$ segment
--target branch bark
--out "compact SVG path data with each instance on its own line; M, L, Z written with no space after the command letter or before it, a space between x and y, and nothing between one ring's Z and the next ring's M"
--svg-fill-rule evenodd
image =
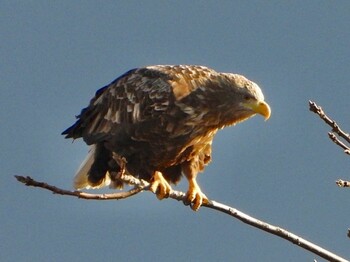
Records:
M15 176L16 179L27 186L37 187L45 189L50 191L54 193L55 194L71 196L83 199L90 200L118 200L127 198L132 196L140 192L145 189L146 189L146 187L142 187L140 182L140 186L136 186L130 190L125 192L121 192L109 194L92 194L79 191L72 191L59 188L55 186L50 185L44 182L39 182L35 180L28 176L24 177L25 176Z
M272 225L248 215L242 212L237 209L212 200L205 204L203 206L229 215L247 224L284 239L321 257L330 261L345 262L349 260L347 260L313 243L304 239L299 236L280 227ZM90 194L78 191L72 191L61 189L43 182L39 182L28 176L27 177L21 176L15 176L18 181L28 186L38 187L51 191L55 194L65 195L77 197L82 199L95 200L106 200L125 199L143 191L149 191L149 183L143 180L138 179L129 175L123 175L122 179L127 183L135 186L131 190L124 192L109 194ZM168 197L180 201L185 200L185 193L173 190Z
M331 141L343 149L345 154L350 155L350 135L340 128L340 127L334 120L327 116L323 109L314 102L313 101L309 101L309 109L316 114L328 125L332 128L332 131L328 133L328 135ZM350 187L350 181L342 180L340 179L336 181L336 183L339 187ZM343 139L343 141L340 140Z
M345 181L340 179L338 180L336 180L336 184L340 187L350 187L350 182L349 181Z
M326 115L322 108L312 101L309 101L309 109L316 114L327 124L332 128L332 132L328 133L334 135L330 135L330 139L338 145L342 147L345 151L349 151L350 147L344 144L344 143L339 144L335 141L339 141L339 139L334 139L335 136L336 138L336 134L343 139L348 143L350 144L350 135L340 128L340 127L336 122ZM344 152L348 154L350 153L348 152Z

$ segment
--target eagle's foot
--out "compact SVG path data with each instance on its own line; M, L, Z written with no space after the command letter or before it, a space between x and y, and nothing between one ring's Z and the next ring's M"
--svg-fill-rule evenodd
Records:
M191 209L195 211L199 211L198 210L202 204L210 202L208 200L208 199L204 193L203 193L198 185L195 180L190 180L189 183L189 189L186 194L186 196L184 202L185 205L191 205Z
M161 200L165 198L168 198L170 193L172 189L168 182L165 180L161 172L157 171L156 171L153 176L150 182L150 190L154 193L155 193L158 199Z

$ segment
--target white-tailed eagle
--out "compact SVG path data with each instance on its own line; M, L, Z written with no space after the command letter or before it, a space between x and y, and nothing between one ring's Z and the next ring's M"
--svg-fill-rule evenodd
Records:
M98 90L88 106L80 114L76 123L63 132L66 138L82 138L91 148L86 160L82 164L75 177L74 185L76 189L91 188L98 188L108 185L119 188L123 185L117 177L122 168L114 156L123 157L126 161L125 169L127 173L151 183L151 189L159 199L166 198L171 190L170 184L176 184L184 174L190 184L187 193L187 202L192 203L191 208L196 211L207 198L201 191L196 181L197 174L204 169L211 159L211 147L213 138L219 129L236 124L258 114L262 115L267 120L270 116L270 107L264 100L263 94L258 85L241 75L228 73L220 73L203 66L181 65L156 65L131 70L121 76L108 85Z

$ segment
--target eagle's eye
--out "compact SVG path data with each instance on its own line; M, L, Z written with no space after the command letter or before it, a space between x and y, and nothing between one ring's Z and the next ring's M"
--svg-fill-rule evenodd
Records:
M245 95L244 98L245 101L247 101L251 99L251 97L247 95Z

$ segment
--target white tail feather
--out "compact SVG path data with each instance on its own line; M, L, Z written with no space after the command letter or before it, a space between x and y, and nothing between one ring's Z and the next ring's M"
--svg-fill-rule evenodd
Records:
M90 170L93 163L94 163L96 145L92 145L87 156L80 166L74 178L74 188L78 190L83 189L96 189L101 188L110 184L111 180L108 171L104 179L101 184L97 185L90 185L88 179L88 173Z
M87 156L80 166L78 170L75 175L74 180L74 188L79 190L80 189L84 189L84 188L88 189L91 188L91 187L88 182L88 173L94 161L95 147L97 146L93 145L92 145Z

